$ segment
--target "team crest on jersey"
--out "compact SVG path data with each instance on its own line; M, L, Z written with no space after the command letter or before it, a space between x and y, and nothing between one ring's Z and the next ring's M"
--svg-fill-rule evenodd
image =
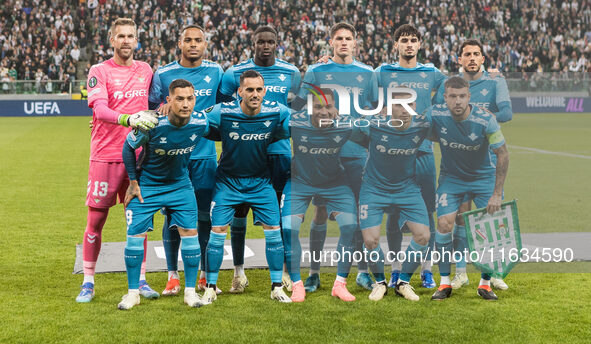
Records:
M468 137L473 141L475 141L478 137L475 133L471 133Z
M88 87L91 88L95 87L97 84L97 78L93 76L93 77L90 78L88 82Z
M278 78L282 81L285 81L286 78L284 74L280 74Z
M160 144L166 144L167 142L167 138L165 137L160 137Z
M211 79L208 74L203 80L207 83L210 83Z

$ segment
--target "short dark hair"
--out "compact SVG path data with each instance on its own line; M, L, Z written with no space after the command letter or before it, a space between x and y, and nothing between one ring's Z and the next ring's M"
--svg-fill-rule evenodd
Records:
M263 26L259 26L255 31L253 35L253 43L254 41L254 37L260 33L265 32L269 32L275 35L276 38L278 35L277 31L273 27L266 25Z
M469 46L478 46L481 54L484 54L483 50L483 46L479 40L473 39L469 39L465 41L464 41L461 46L460 49L460 57L463 53L463 51L464 47Z
M189 29L197 29L202 31L203 33L204 31L204 30L201 26L193 24L194 25L188 25L182 28L179 34L179 39L184 32L185 31Z
M330 30L330 37L332 38L338 30L342 29L346 29L352 33L355 38L357 33L354 26L346 22L339 22L332 26Z
M172 81L169 86L169 94L173 94L173 91L178 88L184 88L189 87L194 89L194 87L192 83L184 79L177 79L173 81Z
M394 41L397 42L401 36L415 36L418 38L419 42L422 38L421 34L416 27L410 24L404 24L395 30L394 35Z
M469 83L463 78L459 76L452 76L445 81L444 85L445 89L450 88L458 89L463 88L469 88Z
M260 73L255 70L254 70L250 69L252 70L247 70L243 72L240 76L240 85L242 85L245 78L256 78L258 77L262 79L264 83L264 79L263 77Z
M325 96L329 96L334 100L332 101L336 101L336 98L333 89L329 88L320 88L320 90L323 94Z

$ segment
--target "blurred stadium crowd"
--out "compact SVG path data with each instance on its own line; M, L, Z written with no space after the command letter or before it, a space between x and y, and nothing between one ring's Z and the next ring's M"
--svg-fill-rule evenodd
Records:
M33 80L35 89L40 92L44 81L84 78L89 66L112 57L107 36L110 23L117 17L131 17L138 23L139 45L135 58L147 61L155 68L175 59L177 34L183 25L196 24L203 26L210 42L208 58L221 64L224 69L251 56L251 34L258 25L267 24L275 26L279 32L278 57L293 63L303 71L321 55L329 53L327 44L330 26L342 19L351 23L358 29L359 60L375 67L382 63L395 61L392 36L396 27L405 23L413 23L425 37L418 61L432 62L444 72L454 72L458 70L457 56L460 43L468 37L483 41L488 67L496 67L504 73L517 72L537 73L552 72L558 78L569 78L576 72L591 72L591 0L534 0L468 1L464 0L392 1L360 0L356 1L298 0L86 0L4 0L0 10L0 80L3 92L7 92L7 80Z

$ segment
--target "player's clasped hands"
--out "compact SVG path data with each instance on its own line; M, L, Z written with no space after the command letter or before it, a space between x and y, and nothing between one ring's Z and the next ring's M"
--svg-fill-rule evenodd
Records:
M147 131L155 127L158 123L158 115L156 111L152 110L143 110L129 116L129 126L133 128L142 130Z

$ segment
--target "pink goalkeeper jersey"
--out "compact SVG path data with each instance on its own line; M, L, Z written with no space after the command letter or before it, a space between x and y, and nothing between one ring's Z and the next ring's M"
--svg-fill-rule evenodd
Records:
M90 160L105 162L122 162L122 147L127 135L131 129L117 124L117 114L131 114L148 109L148 95L153 72L150 66L144 62L134 60L131 66L119 66L111 58L105 62L92 66L89 72L87 85L88 93L88 106L93 109L93 127L91 135L91 147ZM105 102L109 108L117 113L106 116L102 114L97 115L95 105Z

